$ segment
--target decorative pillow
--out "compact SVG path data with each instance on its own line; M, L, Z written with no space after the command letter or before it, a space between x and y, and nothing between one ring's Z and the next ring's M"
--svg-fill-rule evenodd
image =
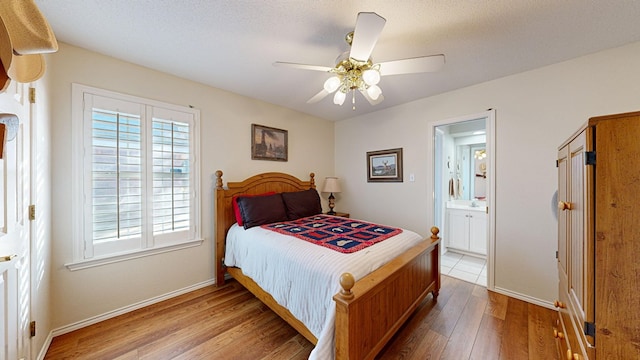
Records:
M281 194L252 197L239 197L237 201L241 214L243 222L243 227L246 229L260 225L283 221L287 221L287 215L285 206Z
M240 197L250 197L263 196L276 194L276 192L267 192L265 193L253 195L242 195L234 196L232 199L232 203L235 216L237 222L239 226L243 226L242 216L240 210L238 206L237 199Z
M300 218L318 214L322 212L320 198L317 191L314 189L308 189L308 190L293 192L286 192L281 194L286 207L287 215L289 220L295 220Z

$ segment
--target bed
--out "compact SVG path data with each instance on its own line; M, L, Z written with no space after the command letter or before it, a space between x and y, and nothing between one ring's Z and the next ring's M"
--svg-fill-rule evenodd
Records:
M335 359L372 359L383 347L430 292L436 300L440 286L440 276L439 267L440 255L438 229L433 226L431 238L421 239L415 244L372 272L355 280L354 276L347 272L340 274L338 290L332 298L336 305L331 310L334 315L331 355L335 354ZM311 342L319 347L319 338L300 320L250 277L245 275L240 267L225 267L225 246L228 232L237 226L232 201L236 195L254 195L272 192L280 193L297 192L315 188L314 174L311 172L309 181L303 181L292 175L274 172L259 174L238 182L228 182L226 187L223 186L222 171L216 171L215 198L216 284L224 285L226 272L245 287ZM315 357L324 358L325 354ZM325 342L321 337L320 342Z

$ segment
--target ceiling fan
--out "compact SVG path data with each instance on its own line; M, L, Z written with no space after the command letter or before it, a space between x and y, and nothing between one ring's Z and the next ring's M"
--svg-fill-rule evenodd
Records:
M386 22L384 18L373 12L359 12L357 18L355 30L346 35L345 40L351 47L350 51L341 54L336 60L336 65L332 67L284 62L275 62L273 66L281 66L332 73L333 75L325 81L323 89L310 99L306 103L315 103L321 100L331 93L335 92L333 99L334 104L339 105L343 104L348 93L351 92L353 110L355 110L355 94L357 89L371 105L376 105L384 99L381 88L378 86L381 76L438 71L445 64L445 56L441 54L396 60L378 63L374 63L370 56Z

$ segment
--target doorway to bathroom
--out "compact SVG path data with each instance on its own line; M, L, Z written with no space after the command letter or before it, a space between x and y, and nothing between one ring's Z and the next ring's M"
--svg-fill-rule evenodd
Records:
M493 289L495 188L495 111L489 110L482 113L444 120L433 124L432 131L434 148L433 155L433 207L434 222L439 228L442 241L441 273Z

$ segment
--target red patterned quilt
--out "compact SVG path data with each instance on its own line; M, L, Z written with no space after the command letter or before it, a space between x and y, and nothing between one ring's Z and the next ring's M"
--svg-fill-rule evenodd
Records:
M273 223L261 226L262 228L274 231L282 234L294 236L300 239L344 253L352 253L365 248L374 244L401 233L402 229L340 217L324 215L316 215L292 221Z

